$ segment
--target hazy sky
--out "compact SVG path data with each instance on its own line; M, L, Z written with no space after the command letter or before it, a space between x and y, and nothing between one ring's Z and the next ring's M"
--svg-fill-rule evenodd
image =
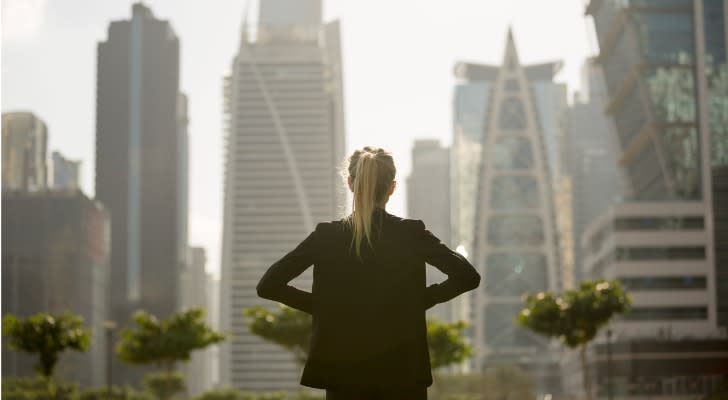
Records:
M394 214L405 215L405 177L409 174L412 142L415 138L436 138L449 145L451 138L451 104L454 81L451 70L456 60L500 64L507 27L512 26L521 61L527 63L562 59L566 65L557 79L568 83L570 92L578 88L583 59L595 52L593 35L583 15L585 0L365 0L324 0L324 20L340 19L342 26L342 41L347 138L347 152L367 144L391 149L398 165L398 190L387 209ZM67 157L83 160L83 190L93 197L95 122L96 43L106 38L109 21L130 18L132 0L2 0L2 111L33 110L49 127L49 151L58 150ZM222 77L228 72L238 44L240 27L246 0L144 0L158 18L169 20L181 41L181 88L189 96L190 174L190 244L204 246L208 252L208 270L218 274L222 211ZM257 9L251 3L251 15Z

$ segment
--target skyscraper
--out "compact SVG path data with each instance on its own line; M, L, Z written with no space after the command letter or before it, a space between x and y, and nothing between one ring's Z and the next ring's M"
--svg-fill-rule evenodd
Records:
M438 140L415 140L412 152L412 171L407 180L407 217L424 221L428 229L445 243L449 245L451 224L450 217L450 150L446 147L441 146ZM437 305L428 311L428 315L436 316L444 320L453 320L452 304L445 303ZM427 285L445 280L446 276L434 268L427 267Z
M568 111L567 124L568 173L572 180L573 249L575 253L574 264L574 277L577 282L583 277L581 247L581 237L588 224L607 210L610 205L624 197L624 185L618 165L617 155L618 149L613 123L604 113L608 101L601 68L591 58L584 63L582 87Z
M56 376L66 381L79 383L84 387L103 385L106 375L106 336L101 334L107 315L109 282L110 226L109 212L98 202L91 200L79 191L40 191L4 190L2 196L2 314L11 313L23 317L41 312L61 313L67 311L83 316L85 325L94 331L88 352L69 351L63 354L56 369ZM3 337L2 368L3 376L22 376L35 374L33 367L37 362L37 356L19 351L9 351Z
M47 184L47 145L48 137L47 128L44 122L31 112L11 112L2 114L2 181L3 189L12 189L35 190L45 188Z
M79 189L80 185L80 173L81 161L76 161L67 159L59 151L54 151L52 154L52 174L53 178L52 187L55 189Z
M111 22L106 40L98 44L96 146L96 195L108 208L112 217L111 300L111 318L122 326L127 323L132 312L140 308L163 318L179 308L178 277L187 252L187 162L186 101L180 101L179 82L179 42L168 21L158 20L144 4L133 4L131 19ZM115 365L115 383L138 383L142 373L139 368L131 368Z
M207 260L204 247L190 247L188 251L188 262L180 277L181 282L180 287L181 305L183 309L198 307L205 311L205 323L212 325L214 307L212 303L218 299L213 299L211 291L212 278L205 268ZM213 385L213 350L213 346L193 352L190 359L183 367L188 395L193 396L198 396Z
M345 194L337 169L344 156L344 131L339 22L322 23L320 0L264 0L260 4L257 30L251 33L244 22L238 53L234 59L230 76L225 79L225 96L227 127L226 136L225 187L221 293L221 327L234 335L221 351L221 383L249 390L291 389L298 386L299 370L291 355L279 347L261 340L248 331L244 308L256 305L275 306L256 296L256 283L271 264L293 248L313 230L317 221L336 219L343 215ZM307 273L294 282L310 290L311 274Z
M613 394L639 397L704 395L713 390L716 378L712 365L726 365L720 358L727 342L714 339L726 335L719 328L721 278L728 276L716 261L724 255L718 242L724 231L716 225L724 222L723 210L713 199L722 199L721 166L728 164L728 106L728 88L725 84L726 58L725 2L721 0L623 1L595 1L590 1L586 11L594 20L600 51L594 62L604 71L607 100L607 116L613 122L619 146L617 160L627 179L626 198L589 223L581 238L584 274L589 277L605 276L621 280L632 294L633 302L630 312L610 325L617 346L625 346L616 356L626 361L611 369ZM597 393L606 394L607 381L596 373ZM610 367L600 358L594 357L592 370L603 371ZM603 336L594 352L604 354Z
M632 207L642 207L646 217L654 217L645 201L674 202L677 208L680 203L696 203L701 210L704 236L700 243L706 268L704 278L707 297L716 298L715 242L713 210L712 166L728 165L728 132L726 128L728 87L721 82L726 73L726 39L724 2L719 0L678 0L667 3L643 1L632 3L591 1L586 12L593 16L601 51L595 61L602 66L609 100L607 111L614 122L620 145L619 161L629 179ZM717 316L715 301L710 301L705 308L703 322L715 327ZM686 243L676 238L673 246ZM653 272L645 267L646 279ZM680 274L696 271L680 270ZM680 290L678 286L664 290Z
M482 156L482 144L486 131L486 118L490 105L493 85L500 69L496 66L459 62L455 66L453 71L457 82L455 87L453 99L453 136L450 159L451 223L451 245L473 263L476 215L476 204L478 196L478 180ZM477 290L463 294L450 302L450 306L453 320L474 321L476 311L473 306L478 298ZM463 363L463 372L479 365L474 359ZM470 330L470 340L474 339Z
M559 393L557 357L549 351L546 341L515 325L513 321L521 306L523 293L560 288L552 173L557 164L559 131L556 122L561 116L560 102L564 94L559 85L553 84L553 77L559 68L559 62L524 67L520 63L512 33L508 32L504 61L493 84L482 144L481 167L478 174L479 189L476 199L476 221L474 233L474 263L486 278L484 287L477 291L473 319L476 343L481 347L476 366L482 369L500 362L516 363L532 372L539 393Z

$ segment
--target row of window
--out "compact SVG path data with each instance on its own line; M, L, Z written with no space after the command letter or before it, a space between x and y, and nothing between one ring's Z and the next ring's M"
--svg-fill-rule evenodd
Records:
M697 290L706 289L707 285L705 276L677 276L655 277L648 277L620 277L619 280L627 290L636 291L665 290Z
M707 319L707 307L635 307L619 318L628 321L652 321L675 320L703 320Z
M612 224L604 227L594 234L589 243L591 253L597 253L603 245L610 231L622 232L629 231L654 231L658 230L671 231L685 231L700 230L704 229L704 220L702 217L692 216L678 217L674 216L656 217L619 217L614 220Z

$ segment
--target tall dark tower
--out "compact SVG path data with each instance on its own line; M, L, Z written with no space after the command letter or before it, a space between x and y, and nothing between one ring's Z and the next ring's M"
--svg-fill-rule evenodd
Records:
M132 6L132 20L114 21L109 25L108 39L98 44L96 152L96 195L109 209L112 221L110 318L122 326L128 323L130 314L140 308L161 317L167 316L178 308L178 277L187 244L187 163L186 100L179 92L179 41L168 21L156 19L149 8L138 2ZM138 374L116 369L114 376L115 384L140 382Z

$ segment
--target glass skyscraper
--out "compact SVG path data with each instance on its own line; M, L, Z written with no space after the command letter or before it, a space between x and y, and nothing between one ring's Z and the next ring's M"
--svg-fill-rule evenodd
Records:
M257 29L250 32L244 24L240 45L229 76L225 79L225 117L227 121L221 293L221 321L223 330L232 333L233 338L222 346L220 355L222 383L244 390L297 389L300 369L290 353L276 345L265 341L249 332L244 309L256 305L275 307L275 303L258 298L255 287L267 269L278 259L290 251L314 229L316 222L337 219L345 213L345 190L337 169L344 157L344 131L339 22L322 23L321 0L267 0L260 3ZM310 270L293 283L310 290L312 275Z
M558 393L560 384L555 354L548 351L547 342L516 326L513 321L521 305L521 296L525 293L561 287L560 277L553 174L560 164L560 150L563 139L561 121L566 102L564 86L553 82L553 77L560 67L560 62L525 66L520 64L512 34L508 34L503 65L497 67L462 63L457 65L455 71L460 81L456 87L452 167L453 181L453 243L466 253L484 277L484 285L461 301L461 316L473 322L472 339L480 351L469 367L480 371L504 362L517 364L533 373L539 393Z

